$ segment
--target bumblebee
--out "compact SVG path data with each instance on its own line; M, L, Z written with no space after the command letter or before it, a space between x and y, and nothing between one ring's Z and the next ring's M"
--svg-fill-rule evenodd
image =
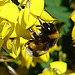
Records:
M33 40L30 40L25 44L29 46L27 47L26 48L26 52L28 55L38 57L48 52L49 48L50 48L55 45L56 42L58 38L58 32L56 28L53 23L45 23L47 22L43 23L39 20L39 21L41 25L37 25L36 27L41 27L41 29L38 29L42 32L38 34L40 35L38 35L31 29L33 28L29 28L29 30L32 34L32 35L35 37L31 39Z

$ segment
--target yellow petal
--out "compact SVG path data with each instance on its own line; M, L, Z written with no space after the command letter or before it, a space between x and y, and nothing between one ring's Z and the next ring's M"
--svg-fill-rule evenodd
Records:
M17 51L20 45L20 39L18 38L14 39L13 38L13 42L12 53L13 51L16 56L16 51Z
M32 15L29 11L27 7L24 12L24 21L26 25L26 29L27 29L33 25L34 25L35 21L36 23L37 17L37 16Z
M4 50L5 50L9 53L12 52L13 43L12 39L8 39L8 40L4 42L3 46L2 46Z
M6 3L10 1L11 0L0 0L0 6L5 4Z
M10 57L11 56L16 59L20 53L20 46L16 52L16 56L14 52L10 53Z
M37 65L33 62L31 63L32 67L35 67Z
M22 5L23 4L27 4L26 3L27 0L18 0L19 4L20 3L23 1Z
M46 21L50 21L48 22L55 20L50 16L52 15L50 15L45 11L43 10L42 14L41 14L40 18Z
M75 14L73 14L73 16L71 18L74 23L75 21Z
M29 69L29 68L32 63L32 61L33 57L27 55L26 50L25 52L25 47L23 51L22 49L22 55L25 61L25 64L28 69Z
M0 24L2 20L2 19L1 17L0 20Z
M3 40L5 38L6 40L6 36L8 38L12 33L14 29L14 24L9 22L5 20L2 20L0 23L0 36Z
M25 29L25 28L18 24L16 26L16 32L17 36L22 37L26 39L30 39L31 38L29 30Z
M12 50L12 48L13 44L12 39L8 39L7 44L6 42L7 46L7 49Z
M16 32L16 24L14 24L14 29L12 33L12 34L8 37L13 38L19 37Z
M5 40L0 38L0 49L1 51L2 46L4 42L4 41Z
M44 0L31 0L30 5L30 12L35 15L40 16L44 8Z
M24 16L24 20L27 25L28 25L29 18L30 14L30 9L26 7L25 6Z
M45 62L48 62L49 60L49 52L47 52L47 53L39 57L39 58Z
M2 1L3 2L10 1L8 0L0 0L0 3Z
M37 19L37 17L31 14L30 13L28 24L26 27L26 29L31 28L29 27L33 26Z
M60 61L57 61L50 63L50 65L51 68L56 68L58 70L56 71L58 74L65 73L67 69L67 64L64 62Z
M75 40L75 24L72 30L72 39Z
M16 22L18 18L19 12L18 7L13 3L6 3L2 8L0 11L0 16L1 18L9 20L11 22Z
M32 62L33 58L34 57L29 57L26 62L26 66L29 70L29 68Z
M70 17L74 23L75 21L75 10L74 10L71 15Z
M17 23L15 24L14 29L14 30L10 36L10 38L22 37L26 39L30 39L31 38L29 30L26 30L24 26L26 24L22 22L21 25Z
M4 22L0 22L0 38L2 38L2 29L3 31Z
M37 75L53 75L53 72L48 71L40 74Z
M30 39L31 38L29 30L26 29L26 24L24 18L24 10L21 10L19 14L19 24L16 25L16 30L17 34L18 34L26 39Z
M20 42L19 38L14 39L12 40L13 42L12 53L10 53L10 57L11 56L15 58L17 58L20 52Z
M38 19L35 23L35 25L41 25ZM43 23L41 19L40 21Z
M20 45L25 45L25 43L29 40L23 39L25 38L20 37Z
M12 39L9 39L7 42L7 47L10 51L12 49L13 45Z
M20 25L22 25L24 21L23 22L24 16L23 18L24 14L24 9L22 9L19 13L19 17L18 21ZM24 26L21 27L26 27L26 25L25 23Z
M3 25L2 35L2 39L4 39L10 32L11 28L11 24L5 23L4 27Z

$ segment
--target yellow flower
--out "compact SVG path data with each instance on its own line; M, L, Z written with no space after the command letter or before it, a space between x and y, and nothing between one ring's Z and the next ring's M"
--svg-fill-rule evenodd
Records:
M0 21L0 38L5 39L3 38L7 39L12 33L14 29L14 24L5 20L2 19L1 23Z
M54 19L45 11L44 10L44 0L29 0L31 1L26 0L22 3L25 4L26 4L24 9L23 14L22 21L23 19L25 23L26 24L21 24L25 26L23 27L26 27L27 30L28 28L34 26L32 25L36 25L35 24L38 19L38 17L48 22L53 22ZM21 2L21 0L17 0L20 2ZM19 22L20 21L22 20L19 20ZM20 22L20 23L21 23L22 22Z
M1 19L0 22L0 48L1 48L5 40L6 41L12 33L14 29L14 24L3 19Z
M37 16L34 16L33 14L31 14L31 12L30 12L30 8L28 7L28 5L27 5L28 3L26 4L26 6L24 10L22 9L19 16L19 22L21 26L24 27L25 29L27 29L32 26L36 21L37 20ZM28 2L28 1L27 1Z
M36 23L37 17L38 16L33 15L30 13L28 14L26 9L25 8L24 15L24 21L27 26L26 25L26 29L27 29L33 25L34 25L35 21Z
M75 9L70 16L70 17L74 23L75 21Z
M19 12L18 7L13 3L12 2L4 4L0 10L0 17L7 20L11 22L16 22L18 18Z
M31 33L19 24L17 23L14 24L14 29L11 35L10 34L10 38L22 37L29 40L31 38L30 34Z
M27 55L26 50L22 50L22 55L24 59L25 63L25 65L27 68L28 70L29 68L32 63L33 57Z
M57 73L59 74L62 74L66 72L67 69L67 64L65 62L61 62L61 61L55 61L55 62L50 63L50 67L51 69L50 70L48 69L46 71L44 70L43 73L37 75L57 75ZM55 69L53 70L53 69ZM56 70L54 71L54 70ZM57 71L55 72L55 71ZM56 72L58 72L56 73Z
M72 30L72 39L75 40L75 24Z
M31 13L35 15L40 16L44 8L44 0L31 0L30 4L31 2L30 9Z
M3 45L3 47L10 55L11 56L16 59L19 55L20 53L20 42L19 38L11 38L6 41L5 42Z
M24 21L24 9L22 9L19 14L18 24L16 26L16 33L20 35L18 36L24 37L26 39L30 39L31 37L29 30L26 29L26 23Z
M15 59L19 56L20 52L20 47L16 50L18 51L14 50L16 51L12 51L12 53L9 53L11 57L13 57ZM14 53L15 52L17 53Z
M57 61L50 63L50 67L57 70L55 71L59 74L65 73L67 69L67 64L64 62L60 61Z
M12 51L7 53L11 54L9 55L16 59L18 56L19 56L20 60L18 60L18 64L24 66L28 67L27 68L28 70L31 64L34 65L32 62L33 57L27 55L26 51L25 50L25 45L24 47L25 43L29 40L23 39L25 38L20 37L20 41L19 38L9 39L7 40L3 46L3 48L7 51ZM20 54L20 57L19 55Z
M16 59L19 55L19 57L21 61L20 63L23 65L24 65L28 68L31 66L29 65L36 66L34 65L38 62L42 61L44 62L48 62L49 58L49 51L46 55L45 53L44 55L37 58L33 57L27 55L26 50L25 44L29 39L30 41L31 36L32 36L28 29L29 28L31 27L37 34L41 32L37 29L36 25L40 25L40 23L38 19L39 18L43 24L45 22L43 21L50 23L51 21L52 23L54 19L45 11L44 10L44 0L25 0L23 3L21 2L23 5L25 1L25 8L20 10L19 12L18 7L20 7L16 5L12 2L7 0L1 0L1 2L4 2L2 6L1 4L0 13L0 37L1 37L0 40L1 44L0 42L0 48L2 47L8 52L10 56ZM49 74L52 74L50 71ZM36 63L35 62L33 61L36 61ZM19 1L21 0L17 0Z
M28 70L32 62L33 57L27 55L26 51L24 46L26 42L29 40L24 39L22 37L20 38L20 44L21 44L22 50L21 50L21 55L23 56L21 57L22 61L21 62L22 62L22 65L25 65L27 67ZM23 58L23 59L22 59Z
M26 6L30 11L33 15L35 15L40 16L42 11L43 11L44 7L44 0L28 0L30 1L24 0L23 3L24 4L26 4ZM21 3L22 1L23 0L19 0L17 1Z

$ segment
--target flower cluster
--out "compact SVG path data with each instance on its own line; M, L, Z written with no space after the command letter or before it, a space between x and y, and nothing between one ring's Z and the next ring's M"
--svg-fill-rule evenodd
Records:
M71 19L74 23L73 29L72 30L72 34L73 46L75 47L75 9L70 16Z
M67 69L67 64L65 62L61 62L61 61L55 61L55 62L50 63L50 67L52 70L54 70L54 71L52 71L49 69L44 70L43 73L37 75L58 75L59 73L60 75L66 72ZM54 71L55 71L55 72ZM57 73L57 74L56 74Z
M26 49L25 44L28 40L30 40L32 35L31 34L29 30L27 29L31 27L37 34L37 30L39 32L37 28L36 29L36 25L40 25L38 18L42 21L40 22L45 22L43 21L50 23L52 23L55 19L50 16L44 9L44 0L18 0L19 4L20 5L17 5L10 0L1 0L0 3L0 50L4 49L8 54L9 52L9 56L14 57L12 58L17 59L17 57L19 57L18 64L24 66L24 65L28 68L31 66L29 65L35 66L37 62L41 62L41 61L45 62L49 62L48 61L50 57L49 56L49 52L37 58L28 56L26 53ZM59 50L58 46L56 45L51 49L50 50L50 51Z
M0 3L0 47L1 51L3 49L7 52L8 52L10 56L12 56L15 60L19 55L21 61L22 59L22 62L20 63L26 62L22 65L26 65L28 69L29 66L31 66L29 65L34 63L32 61L33 57L28 56L25 51L25 43L30 39L32 35L31 34L28 30L28 28L32 27L31 28L37 33L37 29L35 25L40 25L38 18L39 16L39 18L43 23L43 20L49 22L53 22L54 19L44 10L44 0L19 0L17 1L21 4L17 5L15 4L10 0L1 0ZM40 57L39 58L44 61L47 62L49 59L49 51L48 53ZM37 60L38 62L38 59Z

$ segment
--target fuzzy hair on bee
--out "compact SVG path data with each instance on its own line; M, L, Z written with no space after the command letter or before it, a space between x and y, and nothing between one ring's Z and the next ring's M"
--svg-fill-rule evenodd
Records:
M45 23L47 22L43 23L39 20L39 21L41 25L37 25L36 27L41 27L41 29L38 29L42 32L38 35L31 29L33 28L29 28L29 30L32 34L34 37L35 38L33 38L26 43L27 46L28 44L28 47L26 47L26 51L27 55L38 57L48 52L49 48L53 47L57 41L58 37L58 32L54 24L52 23Z

